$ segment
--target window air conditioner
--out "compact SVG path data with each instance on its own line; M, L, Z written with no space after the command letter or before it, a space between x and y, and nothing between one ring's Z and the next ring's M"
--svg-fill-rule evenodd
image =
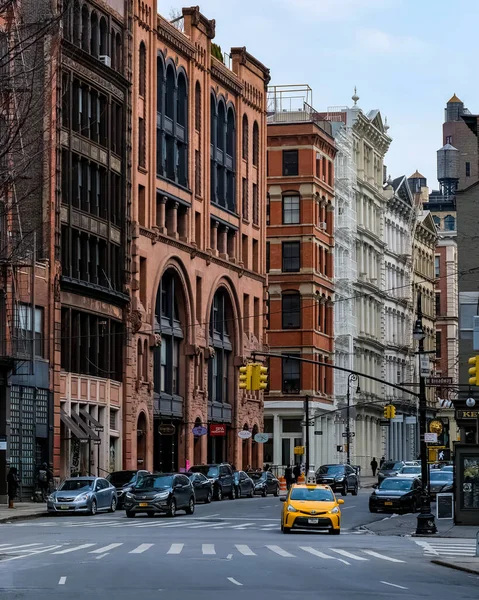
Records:
M319 224L319 228L323 230L326 230L327 228L327 223L325 222L320 222Z
M107 55L100 55L99 58L100 62L106 66L109 67L111 67L111 57Z

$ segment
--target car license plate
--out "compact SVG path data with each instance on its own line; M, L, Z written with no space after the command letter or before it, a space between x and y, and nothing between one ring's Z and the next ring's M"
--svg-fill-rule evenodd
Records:
M318 519L308 519L308 523L311 524L318 524Z
M68 505L61 505L58 507L62 510L69 510L70 508L70 506Z
M393 502L385 502L384 504L387 506L392 506L393 504Z
M139 503L139 506L142 507L147 507L148 505L148 503L144 502L143 503Z

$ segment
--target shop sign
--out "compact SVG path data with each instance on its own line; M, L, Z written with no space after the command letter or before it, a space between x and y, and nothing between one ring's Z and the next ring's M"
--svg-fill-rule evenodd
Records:
M165 435L169 436L174 435L174 434L176 430L175 426L172 424L163 424L163 423L158 426L158 433L161 435Z
M195 436L200 437L207 434L208 432L207 428L202 426L195 426L192 430L192 432Z
M246 440L252 437L252 433L250 431L246 430L242 430L238 432L238 437L241 439Z
M226 424L210 424L209 429L210 436L225 436L226 434Z
M269 439L269 435L266 433L257 433L254 438L255 442L260 443L266 443Z

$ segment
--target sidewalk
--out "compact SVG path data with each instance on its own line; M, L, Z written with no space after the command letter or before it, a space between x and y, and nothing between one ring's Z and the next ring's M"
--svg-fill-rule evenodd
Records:
M365 528L377 535L415 536L417 521L417 514L391 515L384 513L384 519L366 525ZM438 530L437 534L430 536L432 538L452 538L475 539L479 528L474 526L465 526L455 525L452 520L436 520L436 525ZM433 504L433 513L435 513L435 504Z
M0 523L4 523L17 520L22 520L42 517L47 515L46 503L16 502L15 503L15 509L9 509L7 504L0 504Z
M433 559L431 562L435 564L466 572L475 574L479 574L479 557L462 557L460 558L449 558Z
M360 479L360 487L364 489L367 488L372 488L374 484L378 484L378 480L377 477L367 476L361 476Z

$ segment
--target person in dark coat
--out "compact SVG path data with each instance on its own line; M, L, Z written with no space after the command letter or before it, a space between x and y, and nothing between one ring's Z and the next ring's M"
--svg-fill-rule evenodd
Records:
M9 508L14 509L14 500L17 495L19 485L18 472L16 467L11 467L7 476L7 493L9 500Z
M290 465L288 465L285 470L284 475L287 488L289 490L291 486L293 477L293 473L292 469Z
M299 464L296 464L293 469L293 472L295 483L298 483L298 480L301 475L301 468Z
M372 471L373 477L375 477L378 464L375 457L374 456L370 464Z
M381 469L385 461L386 460L384 456L380 459L379 467L380 466Z

